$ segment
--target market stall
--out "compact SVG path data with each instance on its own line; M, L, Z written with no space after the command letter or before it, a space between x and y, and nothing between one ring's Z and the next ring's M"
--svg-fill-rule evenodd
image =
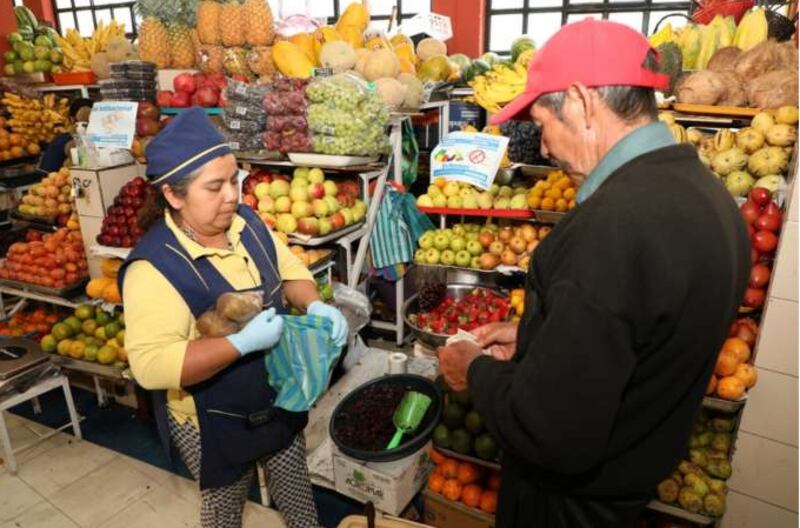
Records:
M465 391L452 391L437 373L436 348L487 323L520 320L525 312L525 278L538 246L577 204L577 184L540 154L541 131L529 121L486 126L487 119L523 92L537 43L524 35L514 40L507 58L490 52L474 58L447 50L454 30L447 17L423 14L388 32L370 27L370 15L360 3L350 4L330 26L300 14L278 21L264 1L192 4L138 0L138 43L130 42L121 23L100 24L88 38L74 28L60 35L23 7L16 8L18 31L5 36L10 44L0 88L0 183L5 222L0 240L0 336L29 338L78 384L95 390L100 405L108 405L110 391L141 408L148 405L129 368L125 342L125 307L116 279L121 265L144 234L136 219L153 189L146 180L147 148L155 136L187 108L201 106L232 148L240 170L240 198L312 273L323 301L343 309L351 327L340 367L328 390L311 409L306 435L308 463L313 483L393 516L405 516L442 528L494 526L503 453ZM751 273L746 293L718 359L683 461L657 488L649 513L700 525L716 525L723 518L742 412L759 379L754 360L763 340L761 320L776 264L778 248L797 169L797 49L790 30L768 17L764 8L754 8L737 21L722 14L679 25L661 24L649 40L662 56L662 72L672 77L669 91L659 95L660 116L678 143L689 143L741 210L752 242ZM428 401L395 447L387 447L398 427L395 411L411 392L427 394ZM37 173L39 157L62 136L66 160L59 170ZM88 123L78 123L69 106L78 96L96 101ZM362 432L351 420L371 423ZM404 351L384 350L387 340ZM262 484L262 503L270 500Z

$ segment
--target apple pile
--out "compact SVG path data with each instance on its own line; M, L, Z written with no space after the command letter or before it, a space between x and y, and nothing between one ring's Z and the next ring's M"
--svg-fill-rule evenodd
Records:
M452 335L460 329L468 331L492 322L506 321L511 312L511 304L509 298L503 296L492 290L484 288L476 288L465 297L457 301L450 297L445 297L433 310L409 315L409 321L418 328L430 333Z
M0 279L9 279L57 289L76 284L88 276L88 267L80 231L60 227L56 232L46 234L33 230L26 232L25 241L12 243L7 252L5 261L0 266Z
M769 190L761 187L755 187L750 192L747 201L741 205L740 209L746 223L748 232L751 242L751 261L752 265L750 278L743 300L743 307L753 309L762 307L766 298L766 291L771 275L771 263L778 245L779 235L782 224L782 210L772 198Z
M489 271L503 265L527 270L531 256L540 241L549 234L551 228L547 226L537 227L531 224L525 224L516 227L506 226L502 228L494 224L483 225L473 224L456 224L452 228L429 230L422 235L419 240L420 249L415 253L414 262L420 265L436 265L455 266Z
M447 181L442 178L437 178L433 184L429 186L427 192L417 198L417 207L429 207L457 209L506 210L528 210L528 188L521 186L513 187L506 185L493 184L488 190L482 191L469 184L452 181Z
M224 75L220 73L205 74L199 73L192 74L188 73L182 73L175 77L173 81L174 91L162 90L157 93L157 104L161 107L186 108L191 106L214 107L224 107L227 103L224 94L224 89L227 85L227 81Z
M155 192L142 177L136 177L126 183L115 198L113 204L107 208L106 214L103 220L100 234L96 238L97 242L104 246L129 248L134 246L144 233L138 224L138 213L143 205L148 194Z
M349 225L360 222L366 217L367 205L362 201L355 198L348 192L341 191L336 182L326 179L322 170L318 168L299 167L295 169L291 179L284 175L270 173L264 170L257 171L246 178L243 184L243 202L256 210L267 225L286 235L296 233L313 236L323 236Z
M70 195L71 188L70 173L68 167L62 167L59 171L50 173L38 183L32 186L22 198L17 212L25 216L44 219L54 219L58 225L66 225L73 210L73 202Z

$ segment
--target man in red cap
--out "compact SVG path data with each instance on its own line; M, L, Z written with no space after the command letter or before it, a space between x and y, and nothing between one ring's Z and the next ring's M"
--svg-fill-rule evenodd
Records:
M527 90L491 120L496 124L512 118L531 118L541 129L541 152L561 167L580 187L577 208L567 214L537 248L526 281L525 315L520 323L496 323L477 329L478 345L463 341L439 349L440 368L453 390L469 389L476 409L503 452L497 527L573 527L612 528L633 527L659 482L674 470L683 453L719 350L745 290L750 268L748 235L734 202L713 175L701 165L694 147L675 144L667 127L658 121L654 90L666 87L667 78L655 72L658 57L641 34L625 26L607 21L588 20L565 26L540 49L530 63Z

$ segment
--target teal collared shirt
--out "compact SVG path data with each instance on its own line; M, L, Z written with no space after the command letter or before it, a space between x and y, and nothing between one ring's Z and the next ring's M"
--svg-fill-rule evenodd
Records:
M587 199L604 183L609 176L622 166L633 159L655 150L677 144L667 126L661 122L656 122L638 128L629 133L612 148L602 159L578 190L576 200L579 204Z

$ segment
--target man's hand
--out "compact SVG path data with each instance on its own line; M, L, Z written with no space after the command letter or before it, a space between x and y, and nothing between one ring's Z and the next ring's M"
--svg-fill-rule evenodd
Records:
M476 336L481 347L488 350L495 359L503 361L509 360L515 355L518 324L514 322L499 322L497 323L490 323L472 330L472 334Z
M449 386L456 391L460 391L467 388L467 377L469 366L474 359L482 355L482 348L468 341L459 341L448 346L440 347L437 350L439 361L439 368Z

